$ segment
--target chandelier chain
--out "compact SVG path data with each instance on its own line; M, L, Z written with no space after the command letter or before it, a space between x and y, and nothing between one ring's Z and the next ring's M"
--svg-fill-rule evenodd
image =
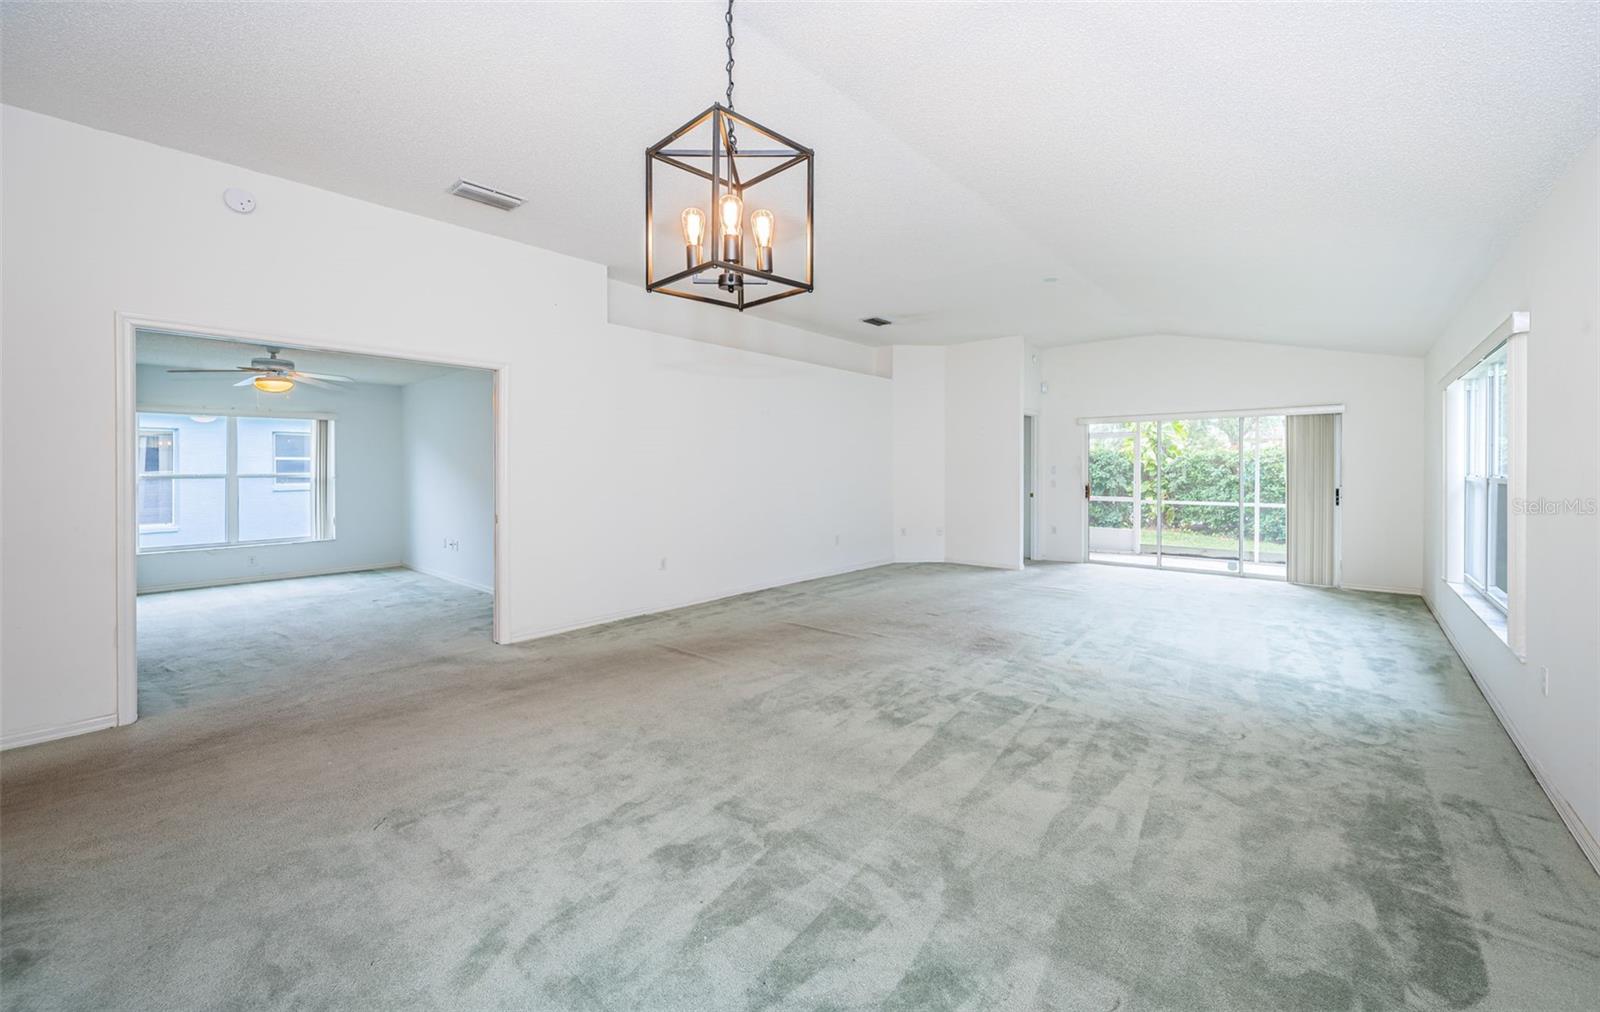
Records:
M725 22L727 26L727 35L725 44L728 57L725 68L728 80L726 91L727 108L731 111L734 107L733 95L734 89L734 79L733 74L735 63L733 52L735 39L733 33L733 0L728 0L727 10L725 14ZM728 128L728 145L730 152L736 149L736 140L731 122Z

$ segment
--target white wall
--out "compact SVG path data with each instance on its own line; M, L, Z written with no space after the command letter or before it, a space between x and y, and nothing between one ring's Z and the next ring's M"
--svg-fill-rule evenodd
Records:
M945 558L946 439L945 422L946 378L945 347L895 346L892 352L893 381L894 551L895 562L942 562Z
M886 561L892 557L891 396L889 380L610 324L604 267L190 155L5 106L3 113L3 424L3 631L0 640L0 743L98 727L116 714L116 550L114 313L122 311L200 327L276 337L286 344L503 366L505 493L500 505L505 562L499 603L505 634L516 639ZM253 189L258 209L246 217L227 210L220 195L228 185ZM19 424L43 413L56 420L47 429ZM48 480L58 495L31 495ZM72 200L38 199L45 193L72 193Z
M1024 411L1025 345L1019 336L949 346L946 350L946 539L946 559L951 562L1003 568L1022 568L1022 419Z
M1343 582L1345 587L1419 593L1422 586L1422 488L1418 466L1422 456L1422 420L1415 393L1422 378L1420 358L1339 352L1248 342L1165 336L1145 336L1052 348L1043 352L1043 378L1050 390L1042 398L1041 548L1044 558L1081 562L1083 553L1083 462L1085 431L1078 418L1189 412L1202 417L1213 411L1343 404Z
M886 377L890 375L889 357L881 354L885 349L818 334L765 318L757 311L738 313L731 311L707 312L707 307L690 301L648 293L641 285L611 279L607 286L608 318L612 323L830 367Z
M1529 311L1526 479L1529 499L1594 501L1600 497L1600 410L1596 410L1600 386L1600 254L1596 254L1600 218L1600 156L1592 142L1480 286L1468 298L1427 356L1423 401L1426 420L1426 595L1438 619L1560 810L1600 868L1600 708L1600 519L1583 511L1531 514L1525 518L1526 663L1521 662L1444 583L1443 418L1441 383L1451 369L1514 311Z
M399 387L375 384L350 384L338 393L302 386L286 395L262 395L250 388L237 388L219 377L200 378L169 375L162 366L140 366L137 371L137 395L140 408L182 408L197 413L271 412L275 408L295 412L327 412L333 414L337 481L335 491L337 518L335 539L292 544L243 546L142 555L138 558L137 575L139 592L400 565L405 541L400 430L401 393Z
M484 371L464 370L401 387L403 426L403 465L407 524L403 562L414 570L493 593L493 528L494 510L492 398L493 375Z

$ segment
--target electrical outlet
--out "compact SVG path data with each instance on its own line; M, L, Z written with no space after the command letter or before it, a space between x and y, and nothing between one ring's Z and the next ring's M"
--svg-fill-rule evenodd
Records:
M944 529L941 527L937 527L935 530L935 535L941 538L944 534Z
M256 565L256 558L253 554L247 557L247 565L252 567Z

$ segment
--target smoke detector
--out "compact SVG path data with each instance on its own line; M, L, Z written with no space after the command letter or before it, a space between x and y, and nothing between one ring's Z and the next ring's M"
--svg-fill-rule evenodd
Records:
M506 211L513 210L524 202L523 198L459 178L449 191L454 195Z

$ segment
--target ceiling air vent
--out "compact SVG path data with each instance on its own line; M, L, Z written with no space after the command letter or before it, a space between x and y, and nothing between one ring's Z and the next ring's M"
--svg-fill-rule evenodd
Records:
M861 322L868 324L875 327L881 327L890 325L892 321L881 317L873 316L871 317L863 318Z
M452 186L450 192L455 195L507 211L514 209L524 202L522 198L462 179Z

